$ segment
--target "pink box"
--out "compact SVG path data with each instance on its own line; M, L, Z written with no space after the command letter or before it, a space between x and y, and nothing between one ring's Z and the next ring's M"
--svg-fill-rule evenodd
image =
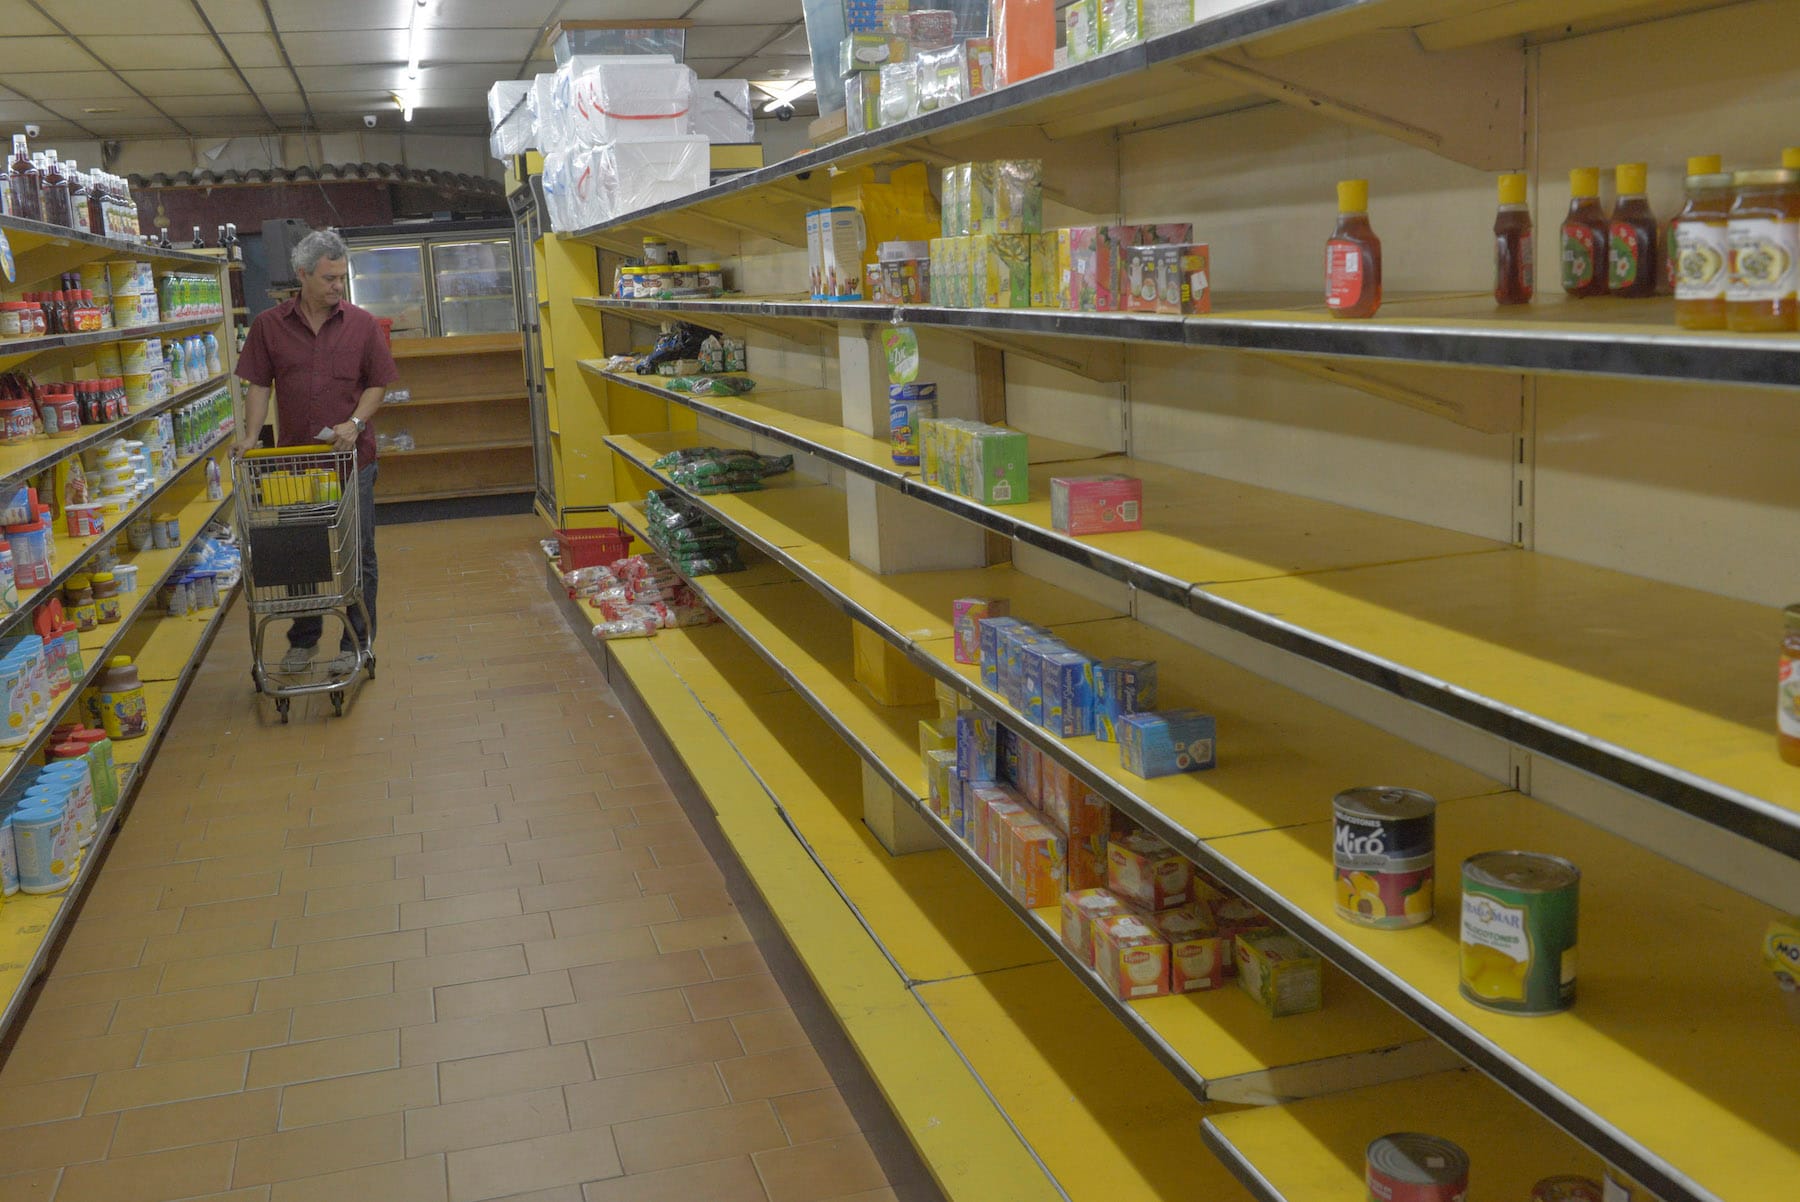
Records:
M1128 249L1140 241L1140 227L1135 225L1098 226L1095 257L1095 307L1097 311L1110 312L1126 311L1129 304L1127 262Z
M1063 307L1071 311L1095 311L1097 307L1096 253L1099 231L1098 227L1072 227L1059 231L1058 266Z
M1142 481L1122 474L1084 477L1058 477L1051 480L1051 512L1053 528L1060 532L1076 536L1142 530Z
M953 656L956 663L979 664L980 658L979 621L1009 615L1009 600L1003 597L972 597L958 599L953 602Z
M1177 245L1192 242L1193 223L1164 223L1160 224L1139 226L1140 234L1139 244L1160 245Z

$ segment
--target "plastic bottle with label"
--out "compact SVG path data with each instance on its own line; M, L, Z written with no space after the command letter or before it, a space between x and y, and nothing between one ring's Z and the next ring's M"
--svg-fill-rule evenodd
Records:
M1734 172L1733 195L1727 225L1730 260L1725 309L1728 328L1739 331L1758 332L1794 331L1800 306L1796 298L1800 270L1800 170L1783 168Z
M1367 180L1344 180L1337 184L1339 215L1337 226L1327 244L1326 265L1326 304L1332 316L1346 318L1370 317L1378 311L1382 297L1381 264L1381 245L1370 224L1367 211L1368 185Z
M1670 222L1669 248L1674 278L1676 324L1682 328L1704 330L1726 327L1726 294L1729 276L1728 218L1732 175L1722 172L1720 155L1689 156L1685 181L1686 200L1681 211Z
M1615 167L1616 200L1608 228L1608 291L1616 298L1637 298L1653 296L1657 290L1660 269L1657 223L1646 196L1647 163L1627 163Z
M138 672L130 656L120 655L108 659L106 669L99 678L98 687L103 728L110 739L118 740L142 738L148 731L147 705Z
M1535 279L1535 250L1532 221L1527 201L1527 176L1522 173L1507 173L1499 176L1498 187L1499 208L1494 228L1496 261L1494 294L1497 304L1504 305L1528 304L1533 298Z

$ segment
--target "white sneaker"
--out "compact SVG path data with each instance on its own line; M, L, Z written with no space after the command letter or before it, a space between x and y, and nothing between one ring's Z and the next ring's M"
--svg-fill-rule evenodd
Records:
M358 657L355 652L346 651L338 654L328 665L328 673L333 676L346 676L352 673L357 667Z
M289 675L305 673L309 670L316 651L316 647L290 646L280 663L280 671Z

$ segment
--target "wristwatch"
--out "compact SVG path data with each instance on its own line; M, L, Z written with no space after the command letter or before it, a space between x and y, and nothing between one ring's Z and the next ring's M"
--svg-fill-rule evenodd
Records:
M355 426L359 434L365 429L366 425L365 421L353 415L349 419L350 423Z

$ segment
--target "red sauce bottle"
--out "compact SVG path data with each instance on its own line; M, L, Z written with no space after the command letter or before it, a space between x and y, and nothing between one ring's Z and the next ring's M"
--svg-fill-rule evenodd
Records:
M1326 267L1326 300L1328 309L1334 317L1361 318L1375 315L1382 300L1381 245L1370 224L1367 212L1368 184L1366 180L1347 180L1338 182L1339 217L1336 229L1327 244Z
M1650 297L1656 294L1661 276L1658 225L1646 198L1647 165L1643 163L1619 164L1615 170L1616 201L1609 225L1609 291L1614 296L1624 298Z
M1600 204L1598 167L1574 168L1570 173L1571 202L1560 232L1560 262L1564 292L1572 297L1596 297L1608 294L1608 224Z
M1495 300L1500 305L1528 304L1533 298L1535 279L1535 249L1532 220L1526 200L1527 178L1524 173L1509 173L1499 176L1498 187L1499 209L1494 228L1496 251Z

